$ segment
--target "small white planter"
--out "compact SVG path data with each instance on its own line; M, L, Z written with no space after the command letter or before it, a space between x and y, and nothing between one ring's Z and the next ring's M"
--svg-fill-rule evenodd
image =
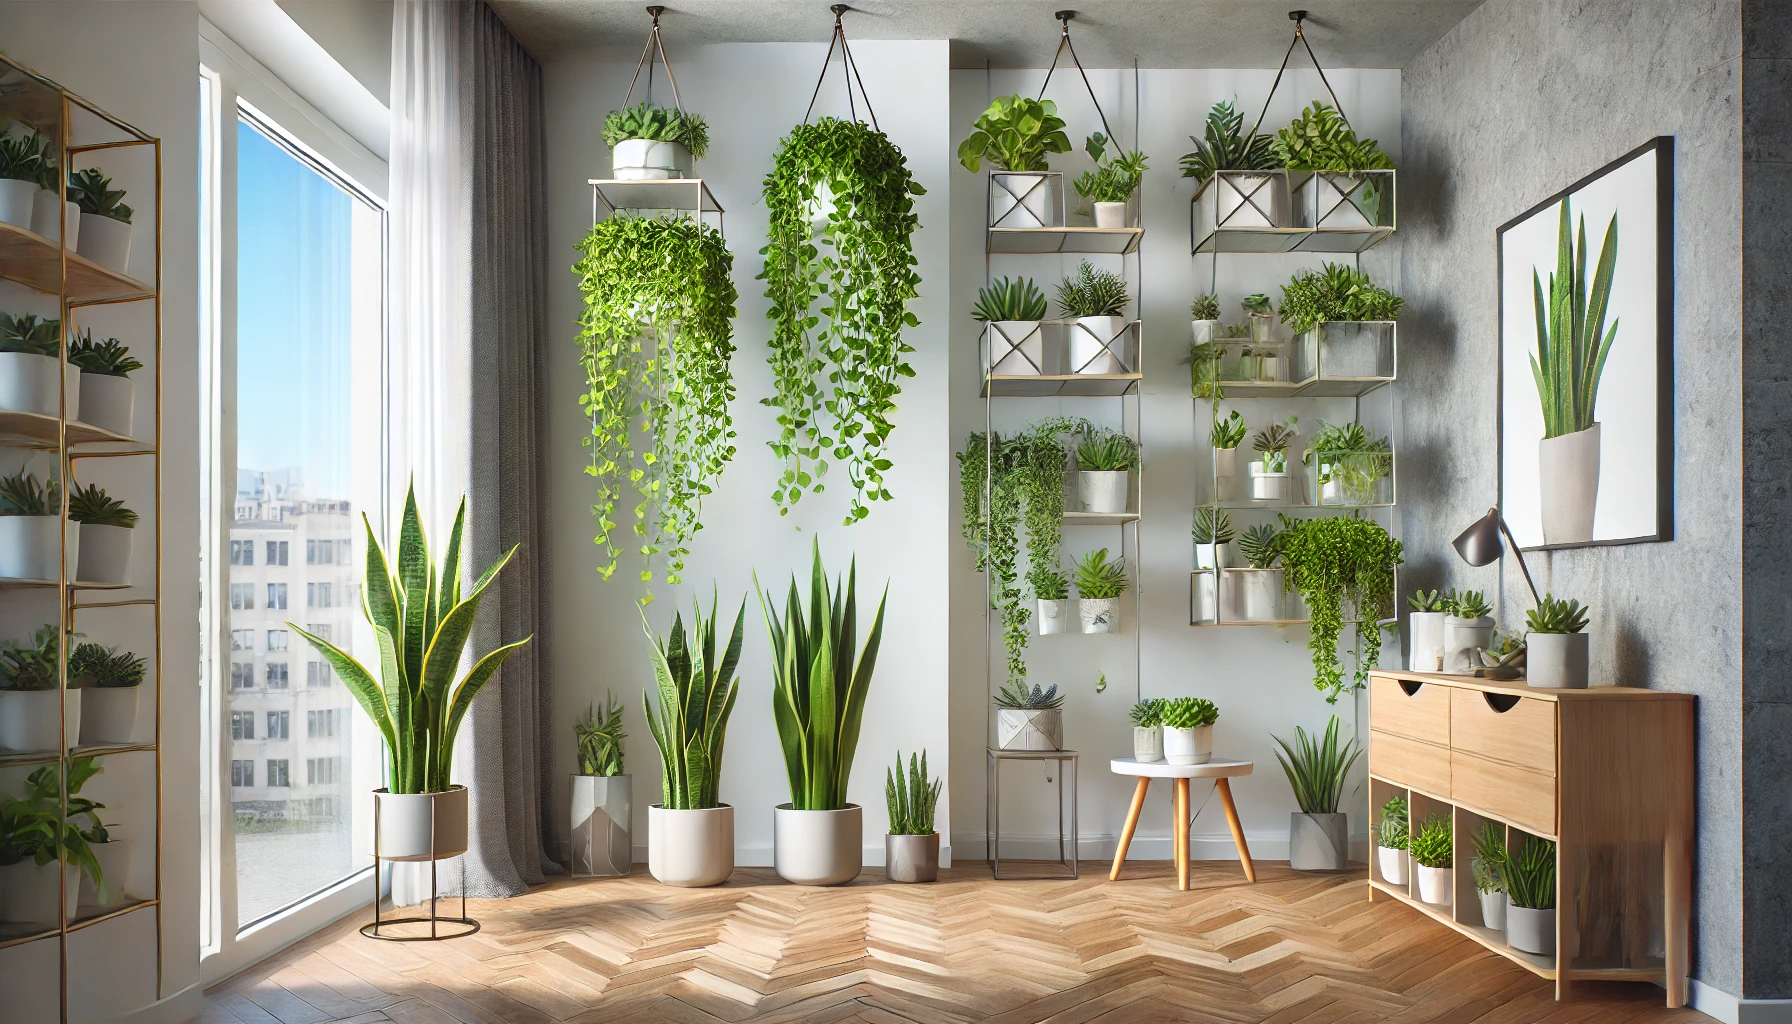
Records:
M937 832L924 835L905 835L885 834L885 876L888 881L898 883L929 883L937 880L939 867L940 836Z
M1038 599L1038 629L1040 635L1050 635L1068 632L1073 602L1068 599L1052 600Z
M1069 349L1070 369L1073 374L1125 374L1133 372L1122 357L1129 357L1128 343L1129 321L1124 315L1078 317L1069 325Z
M992 321L987 323L984 339L984 364L992 375L1035 376L1045 373L1044 335L1041 321Z
M1347 868L1349 851L1348 817L1342 812L1320 813L1291 812L1289 858L1291 869L1305 871L1337 871Z
M1118 598L1104 599L1085 599L1078 599L1078 609L1083 634L1092 634L1117 633L1119 624L1119 602Z
M80 745L107 744L123 744L133 742L140 708L142 686L106 687L90 686L69 692L81 694L81 707L79 741Z
M1161 726L1140 727L1136 726L1132 728L1134 759L1140 762L1148 763L1161 762L1164 758L1163 731Z
M1556 909L1536 910L1513 905L1508 907L1506 923L1507 941L1512 948L1545 956L1555 956Z
M1222 320L1191 320L1191 336L1194 344L1206 344L1214 341Z
M708 887L726 882L734 867L734 807L725 804L705 809L668 809L659 804L649 805L649 869L654 878L663 884L680 887Z
M1415 612L1409 613L1409 640L1408 671L1442 672L1445 651L1444 632L1446 614L1442 612Z
M0 352L0 410L31 413L55 417L59 412L58 376L61 364L56 357L18 352Z
M1453 870L1449 868L1433 868L1422 865L1415 865L1419 893L1418 898L1423 902L1438 905L1450 905L1452 901Z
M1507 893L1497 892L1482 892L1478 894L1484 926L1495 931L1504 931L1506 927L1508 903Z
M1128 202L1097 202L1093 204L1093 217L1095 227L1103 229L1122 229L1128 227Z
M75 579L84 582L110 584L127 584L135 528L83 523L79 525L80 539L79 558Z
M1378 867L1383 881L1391 885L1402 886L1408 884L1407 863L1407 851L1401 848L1377 846Z
M1184 765L1203 764L1211 760L1213 748L1212 734L1213 726L1207 725L1194 728L1177 728L1165 726L1163 730L1164 753L1166 762L1173 765Z
M15 179L0 179L0 222L30 230L37 192L40 191L35 181Z
M1288 183L1285 175L1226 174L1221 172L1212 186L1217 192L1217 225L1230 228L1291 226Z
M56 190L41 189L35 194L31 222L31 231L51 241L57 241L61 232L60 228L62 217L66 215L69 233L66 248L74 249L78 241L81 211L77 203L62 199Z
M1539 441L1539 475L1542 534L1546 545L1582 543L1593 540L1595 509L1600 473L1601 425L1595 422L1590 428L1577 432Z
M0 922L54 926L59 923L58 902L62 864L56 860L40 866L29 859L0 868ZM72 920L78 912L79 884L71 884L66 887L65 918Z
M797 810L787 802L774 808L774 866L779 877L795 885L832 886L851 882L862 872L863 850L863 811L859 805L851 804L836 810Z
M62 542L61 517L52 516L0 516L0 578L43 580L58 579L57 555ZM78 565L80 525L70 522L67 534L69 565Z
M1443 671L1456 674L1471 673L1479 664L1476 649L1490 647L1494 621L1490 616L1468 619L1446 615L1443 633L1445 658Z
M466 852L468 828L468 790L458 785L442 792L418 794L393 794L382 788L374 791L379 824L378 855L383 861L425 861L446 859ZM432 845L431 819L434 823Z
M1224 543L1195 543L1197 568L1208 570L1227 568L1230 564L1230 542Z
M992 175L990 216L991 226L1026 228L1058 226L1060 216L1055 197L1056 179L1050 175L1038 173L1019 173L996 171Z
M1061 708L1024 709L1014 708L996 708L997 748L1004 750L1039 751L1053 751L1063 749L1063 721Z
M60 722L62 712L58 689L44 690L0 690L0 750L12 752L52 752L58 749L61 735ZM68 739L72 747L80 735L81 689L67 690Z
M134 384L129 377L82 371L79 375L79 385L75 392L79 397L80 422L124 436L131 436L134 424Z
M632 779L630 775L594 776L574 774L571 778L571 876L617 877L629 874L632 860Z
M1589 680L1589 633L1541 633L1531 632L1526 634L1527 647L1526 660L1527 684L1533 687L1562 688L1587 688Z
M1087 512L1113 514L1127 512L1129 471L1079 471L1077 475L1077 486L1079 498Z
M1215 477L1221 479L1231 479L1237 476L1237 462L1238 448L1212 448Z
M1250 465L1251 499L1262 501L1282 501L1288 498L1288 473L1284 471L1269 471L1261 461L1252 461Z
M104 267L120 274L128 274L129 270L133 225L110 217L82 212L81 216L77 250L78 254Z
M620 180L666 180L690 177L693 165L692 154L682 143L633 139L619 142L613 150L613 178Z
M92 877L85 872L80 872L78 901L82 904L98 907L109 907L122 902L128 897L126 889L129 873L130 844L128 839L113 835L109 842L101 844L92 844L91 848L100 867L101 882L97 886Z
M1251 621L1277 621L1282 618L1283 608L1284 569L1277 568L1243 571L1236 573L1242 580L1244 617Z

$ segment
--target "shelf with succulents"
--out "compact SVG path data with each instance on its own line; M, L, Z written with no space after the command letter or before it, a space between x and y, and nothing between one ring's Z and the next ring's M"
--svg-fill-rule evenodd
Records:
M678 211L706 224L705 214L714 214L719 232L723 211L703 179L695 174L695 161L705 158L710 143L706 121L701 114L685 109L661 42L660 8L648 8L654 19L638 66L621 106L606 113L601 132L604 144L611 148L611 176L587 179L593 190L593 221L600 221L615 213ZM660 106L653 101L656 57L670 87L672 106ZM646 70L645 99L631 105L633 90Z

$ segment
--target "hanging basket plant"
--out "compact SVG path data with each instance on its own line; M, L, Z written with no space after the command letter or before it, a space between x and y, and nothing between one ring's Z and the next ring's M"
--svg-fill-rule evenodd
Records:
M579 402L592 423L591 460L585 471L599 482L593 508L605 561L598 571L607 580L614 571L621 551L617 510L626 490L636 495L632 527L644 563L639 578L650 585L654 576L653 555L665 555L667 583L680 584L690 538L701 528L701 503L735 452L729 405L736 392L730 369L736 292L731 280L732 256L718 231L697 221L616 215L599 222L580 245L581 257L575 267L584 304L579 326L588 389Z
M1384 619L1394 616L1395 567L1403 561L1402 543L1375 522L1350 515L1296 520L1282 517L1284 529L1275 537L1274 548L1285 566L1284 585L1307 601L1310 614L1310 648L1315 674L1314 686L1334 704L1342 693L1366 686L1368 671L1379 664ZM1356 670L1348 685L1338 651L1347 606L1356 612Z
M906 308L920 282L910 238L918 225L912 200L926 191L911 176L901 151L880 131L859 121L824 118L797 126L785 138L762 189L770 223L763 272L773 325L770 358L777 394L761 401L778 410L779 438L769 444L783 467L773 494L782 516L807 492L822 493L831 462L843 463L852 489L846 524L867 518L871 501L892 499L885 477L891 466L887 451L901 378L915 376L904 355L914 350L902 338L903 329L920 323Z

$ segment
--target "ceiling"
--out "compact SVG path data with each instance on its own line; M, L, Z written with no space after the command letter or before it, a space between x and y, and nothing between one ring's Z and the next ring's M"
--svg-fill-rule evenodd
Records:
M1483 0L855 0L844 22L849 39L952 39L952 63L958 67L1043 67L1050 63L1059 38L1053 11L1066 7L1078 10L1071 36L1082 62L1089 67L1143 66L1157 68L1276 67L1292 38L1287 12L1298 4L1310 10L1307 35L1323 66L1400 68L1467 16ZM833 22L825 0L669 0L661 23L668 51L684 45L732 42L827 41ZM488 0L514 33L538 59L547 60L594 47L642 47L651 21L640 0Z

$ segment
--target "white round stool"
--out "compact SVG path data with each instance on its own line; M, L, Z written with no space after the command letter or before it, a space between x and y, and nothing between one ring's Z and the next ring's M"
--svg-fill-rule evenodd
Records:
M1118 879L1152 779L1175 779L1175 799L1174 858L1177 864L1178 890L1187 890L1189 872L1190 778L1213 778L1248 882L1255 883L1255 871L1229 786L1229 778L1250 775L1254 769L1253 762L1216 758L1205 763L1182 765L1163 762L1141 762L1133 758L1114 758L1110 769L1117 774L1137 776L1137 784L1110 874L1110 881Z

